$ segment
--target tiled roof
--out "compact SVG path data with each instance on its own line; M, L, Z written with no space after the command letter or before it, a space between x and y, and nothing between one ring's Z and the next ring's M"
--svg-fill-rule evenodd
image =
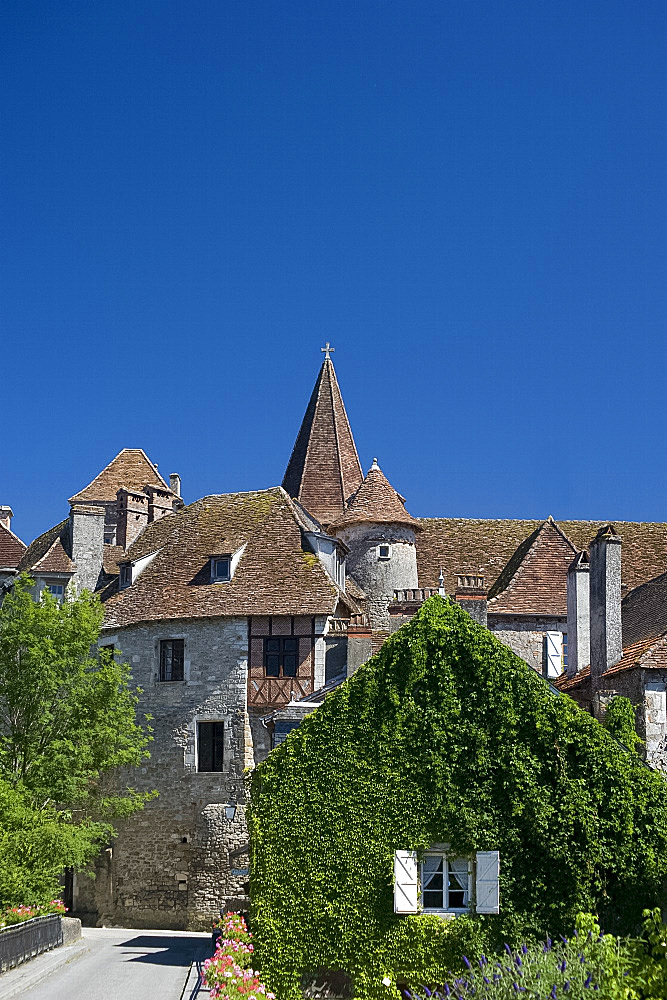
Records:
M220 616L332 614L342 596L315 555L303 551L301 532L291 501L280 487L268 490L206 497L148 526L126 553L132 562L151 553L158 552L133 585L107 598L105 606L105 627L116 627L143 621ZM246 545L231 582L210 584L210 555L218 553L233 553Z
M69 545L69 520L65 519L35 539L26 550L18 566L19 572L31 572L35 570L41 572L70 574L74 572L75 567L68 553Z
M332 527L337 528L361 522L407 524L420 529L419 522L409 514L405 508L405 501L390 484L375 461L356 492L349 499L344 514L335 521Z
M24 542L9 529L4 526L4 524L0 524L0 569L15 569L19 564L23 555L26 551L27 547Z
M461 572L482 573L493 594L499 594L495 584L512 557L545 522L536 520L437 518L420 518L419 522L423 530L417 537L417 549L419 582L421 587L437 587L440 567L444 569L446 592L453 593L456 587L456 575ZM615 528L622 539L622 573L624 585L633 588L667 570L667 523L628 522L614 521ZM555 524L577 549L587 548L599 529L609 522L603 521L559 521ZM566 578L561 579L560 606L565 606Z
M91 501L106 502L115 501L118 490L123 487L131 491L140 492L148 484L170 491L170 487L159 474L142 449L125 448L97 475L91 483L69 500L70 503Z
M622 632L624 645L646 639L654 638L667 632L667 572L639 586L626 595L622 603Z
M492 613L567 615L566 583L567 571L575 552L574 547L550 517L520 545L494 584L489 594L488 611Z
M109 576L117 575L119 572L119 563L125 560L125 551L122 546L105 544L103 547L103 572Z
M282 484L289 496L299 500L322 524L329 524L344 512L345 501L360 485L363 478L357 452L332 362L328 358L322 365L289 461Z
M667 572L639 586L626 595L621 604L623 648L623 658L604 672L604 678L637 667L644 669L667 669ZM561 690L569 691L588 684L590 679L590 666L587 666L570 679L564 674L556 683Z

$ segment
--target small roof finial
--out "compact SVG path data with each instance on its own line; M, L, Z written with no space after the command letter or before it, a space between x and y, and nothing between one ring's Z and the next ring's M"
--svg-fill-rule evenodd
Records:
M444 573L441 565L438 580L438 592L440 596L447 596L444 584Z
M371 467L371 471L375 470L379 472L380 469L377 458L375 457L374 456L373 461Z
M321 348L321 352L325 354L325 361L330 359L330 353L335 352L335 348L331 347L328 341L325 346L325 347Z

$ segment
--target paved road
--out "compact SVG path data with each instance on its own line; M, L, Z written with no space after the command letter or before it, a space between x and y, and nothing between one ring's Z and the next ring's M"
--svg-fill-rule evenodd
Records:
M83 928L83 939L88 949L63 967L56 970L38 985L19 994L27 1000L180 1000L190 964L198 955L210 953L210 935L175 931L131 930L112 928Z

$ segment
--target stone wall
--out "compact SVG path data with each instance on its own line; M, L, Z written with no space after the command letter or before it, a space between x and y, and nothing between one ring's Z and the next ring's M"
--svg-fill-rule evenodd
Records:
M76 570L74 580L78 591L85 589L94 591L97 586L103 562L105 508L101 506L74 504L70 510L71 557L76 566Z
M418 587L415 532L407 526L384 524L354 524L343 528L337 533L350 550L347 559L347 571L359 584L368 596L368 613L373 629L391 630L392 625L387 605L393 599L394 591ZM388 559L379 558L378 547L383 544L389 544L391 553Z
M488 627L496 637L537 671L543 674L544 662L544 641L545 633L551 630L567 634L567 621L565 617L545 617L535 616L527 617L495 614L488 613Z
M138 712L152 715L153 737L150 760L126 778L139 791L157 790L159 796L118 826L118 837L99 858L96 881L77 878L74 909L100 922L139 927L207 928L221 906L234 899L238 906L246 898L247 870L242 855L247 842L243 769L246 749L247 618L172 621L134 626L102 634L101 644L114 643L132 667L134 683L143 688ZM224 724L223 771L216 772L197 771L197 722L221 720ZM184 681L159 682L159 640L184 638ZM225 803L237 805L233 821L225 817Z

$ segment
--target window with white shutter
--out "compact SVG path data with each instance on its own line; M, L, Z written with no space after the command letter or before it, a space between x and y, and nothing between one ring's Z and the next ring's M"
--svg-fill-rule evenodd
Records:
M499 851L476 852L476 880L475 884L476 894L476 913L499 914Z
M466 912L469 908L471 873L469 859L452 857L443 852L428 851L424 856L420 864L421 900L424 912Z
M558 631L550 631L545 633L544 639L545 659L545 673L548 678L555 678L561 675L563 667L563 634Z
M418 891L418 869L416 851L396 850L394 856L394 912L400 914L416 914L419 908Z

